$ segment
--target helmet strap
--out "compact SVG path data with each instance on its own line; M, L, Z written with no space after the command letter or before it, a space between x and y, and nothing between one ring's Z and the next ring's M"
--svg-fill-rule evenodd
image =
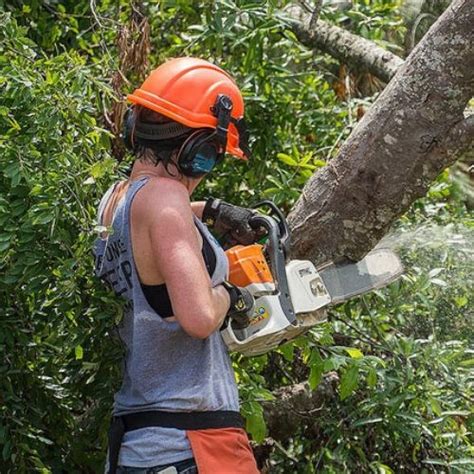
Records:
M134 133L134 137L145 140L156 141L160 141L167 140L179 137L191 131L192 129L180 123L175 122L159 123L145 123L137 120L135 124Z

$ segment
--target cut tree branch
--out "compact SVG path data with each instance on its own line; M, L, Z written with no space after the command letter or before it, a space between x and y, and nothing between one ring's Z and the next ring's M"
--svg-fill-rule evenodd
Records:
M276 399L272 401L263 402L264 415L270 437L279 441L286 441L288 437L297 432L303 425L310 426L316 425L317 413L325 404L334 398L339 379L335 372L331 372L325 375L316 389L312 390L307 382L301 383L286 387L282 387L274 392Z
M413 51L343 145L335 158L309 180L288 218L292 234L292 257L309 259L317 264L346 257L357 261L376 245L396 219L403 214L416 199L425 195L432 181L464 151L472 146L473 118L465 118L463 113L474 92L474 11L471 0L454 0Z
M379 46L373 42L353 34L342 28L332 25L319 19L315 21L315 17L298 5L292 5L286 10L292 20L292 30L302 44L310 48L319 50L330 55L345 64L366 70L375 76L387 82L392 78L399 67L404 63L403 59Z

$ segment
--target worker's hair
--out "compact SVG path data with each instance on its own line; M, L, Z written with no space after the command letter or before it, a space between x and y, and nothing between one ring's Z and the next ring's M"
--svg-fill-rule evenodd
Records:
M175 138L166 140L153 142L145 142L135 139L135 154L138 160L144 163L152 164L156 166L162 162L167 172L173 176L174 172L170 171L170 164L179 173L174 160L176 157L182 145L191 132L189 132ZM159 113L145 107L138 105L134 105L135 123L160 124L173 122L174 121Z

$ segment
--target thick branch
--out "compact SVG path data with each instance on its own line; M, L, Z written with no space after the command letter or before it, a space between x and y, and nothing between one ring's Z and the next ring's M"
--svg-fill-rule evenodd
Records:
M430 184L444 168L452 164L461 152L472 146L472 118L464 119L463 112L469 100L474 94L474 11L471 0L454 0L417 46L342 147L337 157L309 180L289 217L293 240L292 251L294 257L309 258L317 263L337 259L344 256L357 260L373 247L388 230L393 221L408 209L412 202L426 193Z
M334 57L343 63L367 70L372 74L386 82L392 78L397 70L404 63L403 59L370 41L343 29L320 20L315 21L312 15L307 13L301 6L293 5L287 10L290 16L294 21L291 28L301 43L310 48L317 49Z
M338 382L338 377L336 373L331 372L324 377L316 389L312 391L307 382L281 388L274 392L276 400L263 403L265 421L268 428L269 436L274 439L280 441L284 441L304 425L314 425L317 418L317 413L325 404L333 399Z
M443 143L439 146L444 149L444 152L456 158L457 155L463 155L468 154L467 159L471 158L474 153L474 148L472 145L474 141L474 113L463 120L455 125L450 131Z

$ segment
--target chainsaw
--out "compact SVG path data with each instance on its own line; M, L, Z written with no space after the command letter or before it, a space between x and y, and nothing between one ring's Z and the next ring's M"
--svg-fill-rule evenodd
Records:
M247 328L239 329L234 327L230 319L221 331L221 335L229 350L241 353L246 356L255 356L263 354L301 335L316 325L327 320L326 308L354 297L386 286L397 279L403 272L403 267L398 256L389 249L379 248L370 252L358 262L329 263L316 268L313 263L307 260L289 260L290 232L284 215L270 200L257 204L259 208L268 207L269 215L257 213L249 219L249 225L255 229L265 229L268 238L264 244L257 243L245 246L239 245L232 247L226 251L229 262L229 282L237 286L247 288L256 301Z

